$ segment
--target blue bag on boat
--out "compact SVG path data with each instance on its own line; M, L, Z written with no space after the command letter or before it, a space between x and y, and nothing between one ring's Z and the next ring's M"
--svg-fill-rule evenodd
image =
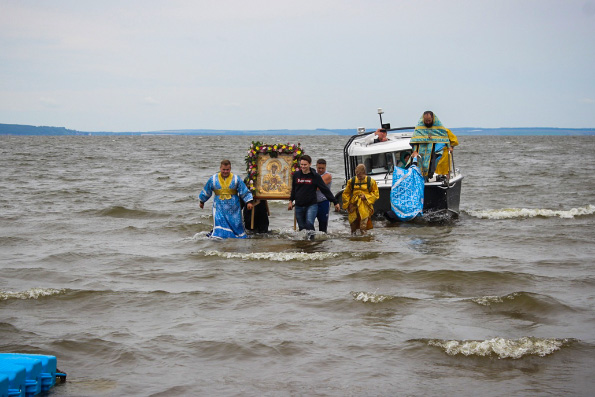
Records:
M391 209L400 221L407 221L411 220L422 213L424 197L424 178L416 165L412 165L407 169L403 169L395 166L393 173L392 185L390 195Z

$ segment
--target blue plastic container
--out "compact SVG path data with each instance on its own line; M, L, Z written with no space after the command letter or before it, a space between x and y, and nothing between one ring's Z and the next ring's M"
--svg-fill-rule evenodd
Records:
M11 353L0 353L0 363L4 357L25 357L38 360L40 361L42 366L41 377L41 391L44 392L49 391L54 385L56 381L57 361L56 356L46 355L31 354Z
M41 360L15 354L8 354L2 356L0 360L2 363L15 364L24 367L26 372L25 391L25 397L34 396L41 393L41 382L42 364Z
M9 397L26 397L25 390L26 392L26 370L24 366L0 360L0 376L6 376L8 379L8 388L6 392Z

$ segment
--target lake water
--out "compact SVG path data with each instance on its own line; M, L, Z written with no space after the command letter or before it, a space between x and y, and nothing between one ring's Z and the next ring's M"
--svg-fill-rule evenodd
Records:
M162 136L112 137L30 137L0 136L0 351L56 354L59 368L68 374L67 383L53 387L52 396L82 396L263 395L267 396L522 395L593 395L595 356L595 137L460 137L454 161L464 174L460 219L446 224L411 223L391 225L379 220L368 237L351 237L346 217L332 212L328 234L309 241L293 229L293 217L285 202L271 202L270 234L244 240L211 241L205 236L211 228L211 201L200 211L197 194L225 156L232 161L232 172L245 174L244 157L251 141L298 143L314 158L326 157L336 193L343 179L342 149L347 136L221 137Z

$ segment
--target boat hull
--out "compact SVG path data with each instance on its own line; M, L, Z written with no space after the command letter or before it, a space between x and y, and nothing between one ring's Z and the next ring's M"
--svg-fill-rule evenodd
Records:
M458 217L460 212L459 208L460 204L460 198L462 183L462 178L447 185L438 185L426 184L424 191L424 205L423 212L424 216L443 216Z
M424 190L424 197L423 216L431 219L457 218L459 216L460 196L463 179L462 176L451 181L448 185L441 183L426 183ZM391 221L397 222L399 221L392 211L390 199L390 187L386 186L379 186L379 199L374 203L375 218L385 218ZM335 195L342 205L341 199L343 191L341 191Z

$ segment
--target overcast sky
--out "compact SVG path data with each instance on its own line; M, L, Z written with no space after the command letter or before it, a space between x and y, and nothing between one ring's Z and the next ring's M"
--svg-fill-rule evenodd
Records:
M595 1L591 0L256 0L103 0L99 1L63 0L0 0L0 123L59 126L86 131L149 131L167 129L294 129L375 127L378 123L377 107L385 109L384 120L394 126L414 125L424 110L433 110L447 127L595 127Z

